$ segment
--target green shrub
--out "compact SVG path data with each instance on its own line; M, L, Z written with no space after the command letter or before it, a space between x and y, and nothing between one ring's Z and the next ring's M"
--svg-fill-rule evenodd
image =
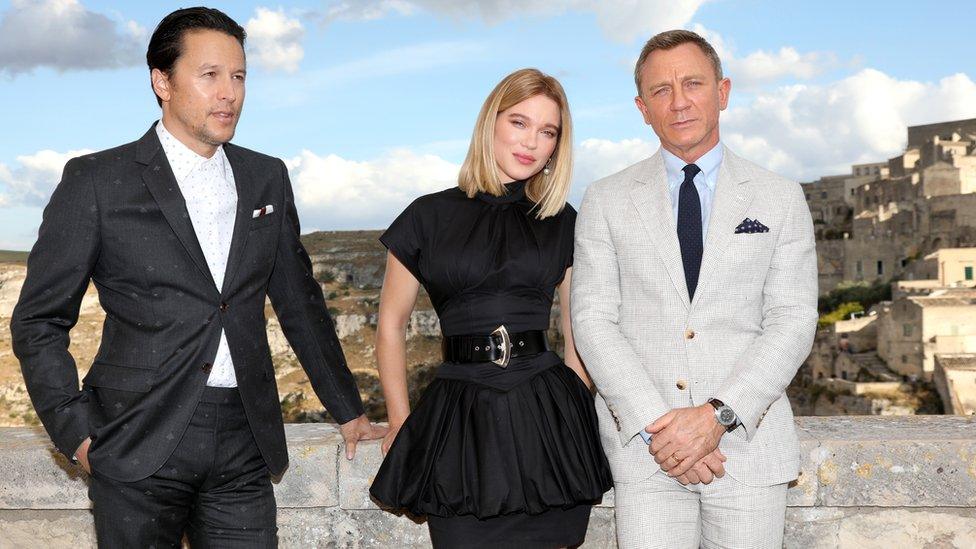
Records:
M876 282L870 285L863 282L856 283L843 283L826 295L819 298L818 303L818 310L822 316L836 310L843 304L855 302L860 304L865 311L879 302L891 299L891 282Z
M843 303L830 313L821 316L818 320L818 327L826 327L838 321L848 319L852 313L862 312L865 310L861 303L855 302L848 302Z

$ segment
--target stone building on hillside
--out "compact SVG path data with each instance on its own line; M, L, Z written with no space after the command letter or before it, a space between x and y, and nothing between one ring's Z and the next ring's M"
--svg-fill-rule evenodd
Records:
M941 287L976 287L976 247L968 248L943 248L927 256L925 263L935 266L933 277Z
M907 133L908 147L921 147L926 142L931 140L935 137L949 135L955 132L976 135L976 118L971 119L933 123L908 127Z
M887 364L891 370L903 376L931 380L937 355L944 354L976 352L976 283L973 271L976 266L976 247L963 248L943 248L916 262L915 272L928 276L923 279L897 281L892 284L892 301L880 304L874 309L878 317L877 338L877 353Z
M935 371L935 356L941 354L976 353L976 290L950 288L936 290L927 295L902 297L892 302L885 314L879 315L877 354L892 370L904 376L930 379Z
M936 355L935 362L934 383L943 403L945 413L957 415L976 415L976 354L944 354Z
M852 210L846 200L845 189L846 176L826 176L813 183L808 184L804 189L806 199L812 214L816 237L821 240L842 238L843 235L840 228L850 223Z
M946 413L971 414L976 404L976 283L972 280L976 263L976 247L955 249L943 248L919 261L917 272L927 273L930 278L892 282L892 300L878 303L865 313L835 323L818 331L811 354L800 371L800 386L819 385L835 390L842 386L854 391L875 392L886 383L902 392L934 382Z
M971 119L909 127L907 149L900 155L883 162L852 165L851 175L827 176L804 186L818 241L821 293L827 293L843 281L883 282L894 278L911 279L926 275L918 270L919 260L940 249L976 246L976 119Z

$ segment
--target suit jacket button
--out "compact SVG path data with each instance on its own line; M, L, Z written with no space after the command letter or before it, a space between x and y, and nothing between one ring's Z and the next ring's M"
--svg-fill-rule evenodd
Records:
M213 366L212 363L203 363L202 369L204 372L209 374L211 371Z
M229 306L226 302L222 302L219 307L219 308L221 312L225 312L228 308Z
M676 381L676 387L680 390L685 390L687 387L687 383L684 379L680 379Z
M685 338L689 340L694 339L695 335L694 331L690 329L687 329L685 333Z

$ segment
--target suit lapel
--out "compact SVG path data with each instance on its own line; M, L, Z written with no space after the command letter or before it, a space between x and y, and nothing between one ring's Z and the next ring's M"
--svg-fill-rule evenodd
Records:
M753 200L754 190L747 177L742 176L736 169L738 159L726 148L723 152L723 160L719 170L705 243L696 297L704 294L703 289L714 279L722 274L718 272L720 261L728 249L736 226L744 219L747 209Z
M230 250L229 252L221 294L225 294L232 283L237 270L241 262L246 242L248 237L251 217L253 213L254 199L256 192L256 184L251 167L238 147L228 144L225 147L225 153L232 167L237 193L237 211Z
M157 136L154 124L137 144L136 161L146 166L142 174L143 182L153 197L165 218L180 241L193 262L212 284L215 289L214 279L196 235L181 191Z
M663 159L659 151L646 161L645 168L638 176L638 184L631 189L630 195L650 239L657 249L676 291L680 294L686 307L690 305L682 263L679 243L674 225L671 200Z

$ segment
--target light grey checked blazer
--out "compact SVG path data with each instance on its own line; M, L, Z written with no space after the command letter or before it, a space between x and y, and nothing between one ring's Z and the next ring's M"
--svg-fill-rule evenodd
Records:
M664 165L661 152L589 186L577 218L572 289L572 320L576 345L598 390L597 404L602 440L616 483L644 480L659 470L638 432L671 409L704 403L714 397L732 407L744 425L723 437L720 447L727 457L726 473L744 484L760 486L787 482L797 477L799 454L793 416L784 390L811 349L817 318L817 266L812 221L800 186L742 159L725 149L716 187L695 300L689 301ZM747 218L761 222L769 232L735 234L735 229Z

